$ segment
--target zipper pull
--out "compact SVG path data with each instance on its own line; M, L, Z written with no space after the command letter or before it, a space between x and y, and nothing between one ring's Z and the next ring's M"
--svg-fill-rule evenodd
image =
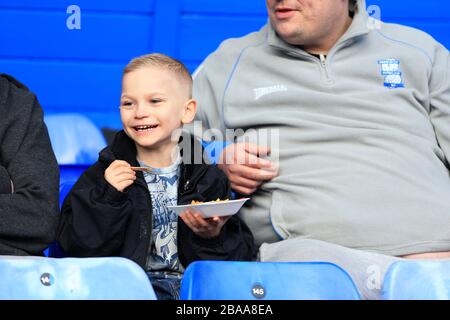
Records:
M320 60L323 68L326 68L326 59L324 55L322 54L320 54Z
M334 82L330 76L329 71L327 67L326 60L326 58L324 54L320 54L320 59L321 65L325 73L326 79L326 81L327 85L331 85L330 86L334 84Z

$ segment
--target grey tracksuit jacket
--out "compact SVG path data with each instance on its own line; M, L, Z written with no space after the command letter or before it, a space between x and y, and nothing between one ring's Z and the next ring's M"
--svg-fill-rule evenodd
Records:
M400 25L379 23L368 17L365 10L357 10L351 26L325 58L320 59L282 41L268 23L259 31L240 38L226 40L194 73L194 96L199 102L198 118L205 128L215 128L224 133L226 129L241 129L262 134L255 140L252 133L247 140L262 143L267 131L271 130L272 159L279 162L280 172L278 177L263 184L240 213L252 230L258 244L294 237L317 239L353 248L395 255L450 250L450 181L449 174L450 144L450 52L424 32ZM358 8L365 8L365 1L358 1Z

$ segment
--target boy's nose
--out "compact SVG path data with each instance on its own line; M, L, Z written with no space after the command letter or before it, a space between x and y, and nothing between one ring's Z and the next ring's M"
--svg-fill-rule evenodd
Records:
M150 114L150 110L151 108L145 105L140 103L141 104L137 104L135 111L135 117L137 118L141 118L148 117Z

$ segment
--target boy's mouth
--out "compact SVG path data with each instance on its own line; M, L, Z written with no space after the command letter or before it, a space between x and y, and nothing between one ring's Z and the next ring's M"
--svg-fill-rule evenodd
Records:
M140 132L145 131L149 131L154 129L158 127L158 125L142 125L138 126L134 126L133 129L136 131Z

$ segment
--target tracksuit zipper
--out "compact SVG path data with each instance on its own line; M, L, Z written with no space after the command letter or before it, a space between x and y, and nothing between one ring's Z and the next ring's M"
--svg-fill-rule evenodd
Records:
M297 56L305 57L309 59L310 60L317 62L318 60L321 69L323 72L325 76L325 84L329 86L333 86L334 82L330 74L329 69L327 63L327 59L325 55L324 54L320 54L318 59L317 57L307 53L299 53L294 51L290 51L291 54Z
M319 54L319 59L308 53L306 51L300 52L290 50L286 50L286 49L282 47L278 47L280 48L295 56L305 57L311 60L318 61L319 61L320 66L323 71L325 75L325 81L327 85L331 86L335 83L331 76L327 61L327 59L329 60L333 53L334 54L341 47L347 43L348 42L354 40L351 38L338 43L329 51L327 55L321 54Z
M321 66L324 71L326 78L326 83L329 85L333 84L333 81L330 76L329 70L328 70L326 58L324 54L320 54L320 60Z

